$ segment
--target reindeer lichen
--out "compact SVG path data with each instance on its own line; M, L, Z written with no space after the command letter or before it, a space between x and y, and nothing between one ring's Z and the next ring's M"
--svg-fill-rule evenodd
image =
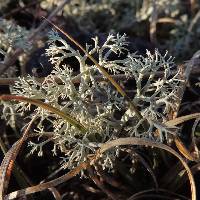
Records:
M113 74L123 74L128 78L134 79L135 83L132 87L133 96L131 100L136 104L144 119L139 120L131 110L125 100L113 87L108 81L99 81L95 78L102 74L94 64L88 62L88 56L74 48L55 31L49 32L49 48L46 49L46 54L54 67L53 71L40 84L35 77L22 78L12 87L12 94L21 95L36 99L41 99L45 102L63 111L68 113L81 123L87 128L87 133L84 134L59 117L40 108L35 108L40 119L35 131L40 137L48 135L48 139L44 139L38 143L31 142L32 152L37 151L39 156L42 156L42 149L44 145L51 141L54 145L52 151L55 156L58 150L64 153L65 167L72 168L76 166L81 162L86 160L88 155L95 152L99 146L107 141L119 138L132 136L143 137L162 142L168 137L168 134L173 134L169 127L163 126L163 124L167 119L167 114L172 110L176 110L177 91L181 81L178 75L179 73L173 61L173 57L168 56L167 52L163 55L156 50L153 54L147 50L145 57L134 52L129 52L127 48L126 36L117 34L116 36L110 34L104 42L100 44L97 37L93 39L95 45L86 45L86 49L89 54L95 56L100 65ZM104 167L111 169L113 165L113 161L119 153L119 148L116 148L103 155L99 162ZM75 78L80 77L80 83L75 83L74 78L75 73L71 67L66 64L63 64L66 58L76 58L79 64L80 74ZM22 114L30 109L28 105L23 102L13 105L18 112ZM145 131L141 125L144 121L148 122L148 127ZM159 129L159 134L154 134L155 129Z

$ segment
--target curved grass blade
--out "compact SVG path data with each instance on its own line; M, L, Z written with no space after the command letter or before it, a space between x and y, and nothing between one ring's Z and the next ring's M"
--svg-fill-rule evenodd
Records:
M181 156L174 150L170 147L166 145L148 140L147 139L131 137L127 137L129 138L122 138L110 141L105 143L101 145L100 149L89 159L91 160L82 163L73 169L68 173L60 177L48 182L40 184L20 190L11 193L6 196L4 200L9 200L26 195L44 190L48 188L56 186L62 183L67 181L77 175L82 170L86 169L92 165L93 164L100 158L101 154L110 149L116 146L127 145L132 145L147 146L159 148L169 152L175 156L180 160L184 167L188 175L190 183L191 190L192 200L196 200L196 189L194 179L190 169L187 164Z
M81 132L86 133L87 131L85 127L79 122L75 119L68 113L65 113L54 107L48 104L42 102L42 101L25 97L21 96L9 95L1 95L0 98L0 100L6 101L10 101L12 100L16 101L29 103L44 109L56 114L64 119L72 125L81 131Z
M1 161L0 172L0 200L3 200L4 198L4 193L6 192L9 182L12 170L14 166L14 163L21 147L26 140L28 136L31 126L37 117L37 115L35 115L28 125L23 134L22 138L20 139L16 142L13 145L8 151L5 155L5 156L2 162Z
M18 197L22 197L27 195L30 194L45 190L49 188L51 188L69 180L81 172L81 170L83 170L89 167L90 165L90 163L88 162L84 162L79 165L66 174L60 177L48 182L43 183L30 187L16 191L12 192L9 194L5 196L4 200L9 200L14 199Z
M100 155L111 148L116 147L114 146L129 145L135 145L150 146L159 148L169 152L179 159L182 164L187 172L190 183L192 200L196 200L196 188L193 175L189 167L183 158L174 150L170 147L164 144L159 143L151 141L147 139L137 138L131 137L127 137L129 138L121 138L111 141L104 143L106 144L101 145L99 152Z
M191 114L183 116L170 120L166 122L165 121L165 125L170 126L175 126L180 124L186 121L193 119L200 118L200 113L193 113L195 114ZM189 151L177 136L175 139L176 148L177 147L178 149L184 156L185 157L189 160L192 161L197 161L197 160Z
M138 192L134 194L126 200L131 200L135 199L134 200L141 197L143 194L154 193L152 194L158 193L165 194L168 195L163 197L168 197L172 199L173 198L174 200L176 196L176 199L188 200L188 198L182 195L169 191L168 190L159 188L160 189L149 189ZM173 195L174 197L174 198L172 197Z
M180 124L186 121L193 119L200 118L200 113L193 113L195 114L191 114L175 118L175 119L170 120L166 122L165 121L165 125L170 126L175 126Z

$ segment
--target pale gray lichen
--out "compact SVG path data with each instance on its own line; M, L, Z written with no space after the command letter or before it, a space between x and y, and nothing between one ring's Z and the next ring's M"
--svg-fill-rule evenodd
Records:
M163 15L166 17L176 17L180 14L181 8L180 10L181 5L181 1L179 0L170 1L166 0L161 0L157 1L153 0L143 0L142 2L142 6L138 9L136 14L137 20L142 21L140 20L145 20L151 17L152 13L155 12L157 12L158 17ZM156 5L156 11L154 9L154 5L153 7L154 2Z
M168 135L173 133L169 127L162 125L167 119L167 114L172 110L176 110L177 91L181 81L178 76L179 72L173 62L173 58L167 55L167 51L163 56L156 49L154 54L147 51L146 56L138 55L127 50L127 44L125 35L109 35L106 41L100 45L97 37L93 38L94 42L94 46L86 45L86 49L89 54L97 56L97 60L101 66L115 74L123 74L134 79L136 84L132 86L134 96L132 100L138 108L144 119L138 120L124 99L113 87L108 81L97 81L95 77L102 74L96 65L87 63L88 56L71 47L68 42L61 38L57 32L51 31L49 35L49 48L45 51L50 61L54 66L52 73L46 77L41 84L33 77L22 78L12 87L12 94L21 95L36 99L41 99L45 102L61 110L70 114L87 128L87 133L84 134L56 115L40 108L35 108L40 118L36 131L41 137L45 135L49 136L47 140L43 140L36 144L31 142L32 152L37 151L41 157L43 145L51 141L54 143L53 154L56 155L58 150L64 153L66 157L65 167L72 168L81 162L86 160L88 155L95 152L101 144L107 141L121 137L128 137L133 136L140 137L144 137L162 142ZM119 153L119 147L117 147L103 155L99 162L103 167L112 168L114 160ZM80 74L75 78L80 77L80 84L74 84L74 72L68 65L62 64L65 58L73 57L77 59L80 67ZM14 105L16 110L20 113L26 112L30 107L26 104L22 102ZM146 119L149 125L148 130L144 130L141 125ZM153 135L155 128L161 132L157 135ZM110 60L110 56L116 54L115 60ZM126 52L127 56L121 57L119 56ZM158 71L160 75L158 79L157 75ZM57 80L61 81L58 84Z
M4 49L8 49L9 47L16 48L21 48L25 50L30 50L31 44L28 39L30 32L28 31L24 28L17 25L12 21L10 20L0 19L0 25L1 29L0 34L0 48Z
M2 63L2 66L10 58L14 49L19 48L24 49L22 50L26 51L31 49L31 43L28 39L30 32L26 30L26 29L15 24L14 22L15 21L2 19L0 17L0 50L1 58L0 63ZM16 76L17 68L14 64L7 69L5 73L0 74L0 77L4 77L2 78L9 77L14 77Z

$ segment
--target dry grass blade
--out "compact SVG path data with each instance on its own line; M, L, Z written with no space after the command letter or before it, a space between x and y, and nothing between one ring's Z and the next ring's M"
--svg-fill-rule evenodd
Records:
M81 132L86 133L87 130L86 129L83 125L71 116L70 114L66 113L65 113L54 107L48 104L42 102L42 101L25 97L21 96L9 95L1 95L0 98L0 100L6 101L10 101L12 100L16 101L29 103L44 109L56 114L64 119L72 125L81 131Z
M32 183L32 182L26 174L22 169L17 163L16 161L12 171L14 177L19 187L23 187L21 188L27 187L33 184ZM5 146L6 141L3 141L0 136L0 148L4 156L5 156L9 149L8 149L6 145ZM29 135L30 137L30 132ZM1 166L0 168L1 170Z
M53 188L49 188L49 190L53 195L56 200L62 200L62 197L56 188L52 187Z
M78 43L74 38L54 24L49 20L45 18L44 19L46 20L54 27L62 33L72 42L85 53L88 57L98 68L102 73L112 84L123 97L129 102L130 106L135 113L138 118L138 119L142 119L143 117L139 111L136 106L127 95L123 89L121 87L108 73L95 59L95 58L86 51L83 46Z
M170 147L166 145L159 143L155 142L145 139L129 137L127 138L122 138L111 141L108 142L102 145L99 151L100 154L104 153L107 150L116 146L127 145L134 145L147 146L156 147L164 150L169 152L179 159L187 172L190 183L192 200L196 200L196 189L194 179L190 169L187 164L181 156L174 150Z
M9 150L5 155L5 156L1 164L0 169L0 200L3 200L4 196L4 192L5 193L8 186L12 170L14 166L14 162L16 158L21 147L26 140L27 139L30 128L33 122L36 118L38 116L35 116L30 122L23 134L22 138L15 143Z
M30 187L20 190L13 192L5 196L4 200L9 200L14 199L18 197L24 197L26 195L34 193L45 190L46 189L54 187L60 184L69 180L81 172L81 170L83 170L89 167L90 166L90 162L83 162L77 167L73 169L68 173L60 177L48 182L39 184L34 186Z
M190 147L193 151L195 156L198 160L200 160L200 156L199 152L200 154L198 146L196 142L195 132L198 126L200 119L200 118L199 118L195 120L194 124L193 124L191 137L192 141Z
M163 18L159 18L157 21L157 23L167 23L176 24L179 22L177 21L179 20L168 17L161 17Z
M174 198L166 196L162 194L145 194L132 198L127 199L130 200L137 200L141 199L139 200L148 199L157 199L161 200L159 199L166 200L177 200L177 198Z
M106 151L116 146L127 145L134 145L145 146L156 147L167 151L171 153L179 159L184 167L188 175L190 183L191 189L192 200L196 200L196 189L194 179L190 169L187 164L179 154L174 150L168 146L166 145L155 142L145 139L139 138L129 137L127 138L122 138L107 142L107 143L101 145L101 147L96 153L93 157L90 158L90 161L81 163L78 167L75 168L65 175L62 176L58 178L48 182L40 184L20 190L11 193L6 196L4 200L9 200L14 199L18 197L22 197L22 196L41 191L55 186L67 181L68 180L77 175L81 170L86 169L101 157L99 156L104 153Z
M183 116L170 120L166 122L165 121L165 125L170 126L175 126L187 121L193 119L200 118L200 113L193 113L195 114L191 114Z
M171 110L169 113L168 119L173 119L168 121L164 124L167 126L175 126L184 122L185 121L198 117L199 114L195 115L190 115L176 118L178 114L182 100L187 84L189 80L190 75L192 71L192 70L197 63L199 63L199 52L198 50L186 64L184 70L183 66L179 66L179 67L181 70L181 72L179 78L183 81L179 88L177 92L178 100L176 100L176 103L177 105L175 110ZM186 158L192 161L194 161L196 160L187 149L185 146L178 137L177 135L174 139L176 146L182 154Z
M137 197L141 198L142 196L143 195L149 193L157 192L168 195L168 198L170 195L172 200L172 196L176 197L177 200L177 198L187 200L189 199L185 197L185 196L177 194L177 193L172 192L165 189L159 189L157 190L153 189L149 189L147 190L141 191L136 193L127 199L128 200L138 199L137 198Z
M170 120L165 123L165 125L170 126L175 126L180 124L184 122L189 120L198 118L200 117L200 113L193 113L195 114L191 114L189 115L183 116ZM197 161L197 159L192 155L191 154L187 149L185 146L177 136L175 139L175 143L179 151L189 160L193 161Z
M178 149L182 154L183 156L184 154L184 157L191 161L197 161L197 160L189 151L178 137L177 136L174 140L177 148L178 148Z

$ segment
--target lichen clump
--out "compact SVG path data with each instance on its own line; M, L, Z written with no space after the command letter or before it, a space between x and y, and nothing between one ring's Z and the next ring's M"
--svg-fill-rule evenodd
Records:
M54 66L53 72L46 77L42 83L38 82L36 78L30 76L26 78L22 78L12 87L12 94L21 95L35 99L40 99L49 104L61 110L70 114L87 128L87 133L84 134L58 116L40 108L34 108L39 117L39 122L35 130L40 137L45 136L43 140L37 143L28 143L32 148L32 152L37 151L40 156L42 156L42 149L45 144L52 141L55 147L51 150L55 156L59 150L64 153L65 167L72 168L76 166L81 162L86 160L88 155L95 152L99 146L107 141L123 137L143 137L162 142L165 139L172 133L169 128L162 125L167 119L167 114L172 110L176 110L177 91L181 82L178 71L171 56L170 58L167 54L161 55L156 49L153 55L148 50L145 57L134 52L129 52L127 48L126 35L109 35L101 45L97 37L93 39L95 45L86 45L86 49L89 54L94 56L100 65L113 75L122 74L128 78L134 79L135 83L132 87L133 96L131 100L135 104L142 115L144 119L139 120L131 110L128 103L124 99L107 80L100 81L96 78L102 75L97 66L88 61L88 56L74 48L55 31L49 32L49 48L45 50L49 60ZM112 168L114 159L119 154L118 147L104 154L99 162L103 167ZM79 74L74 76L75 73L71 67L64 63L64 60L71 57L76 58L79 64ZM14 104L16 111L22 114L31 108L24 103ZM149 124L146 130L142 127L144 121ZM155 127L160 133L156 135L154 133ZM157 72L162 72L158 79ZM76 79L80 79L80 83L77 83ZM32 111L32 116L36 113Z

